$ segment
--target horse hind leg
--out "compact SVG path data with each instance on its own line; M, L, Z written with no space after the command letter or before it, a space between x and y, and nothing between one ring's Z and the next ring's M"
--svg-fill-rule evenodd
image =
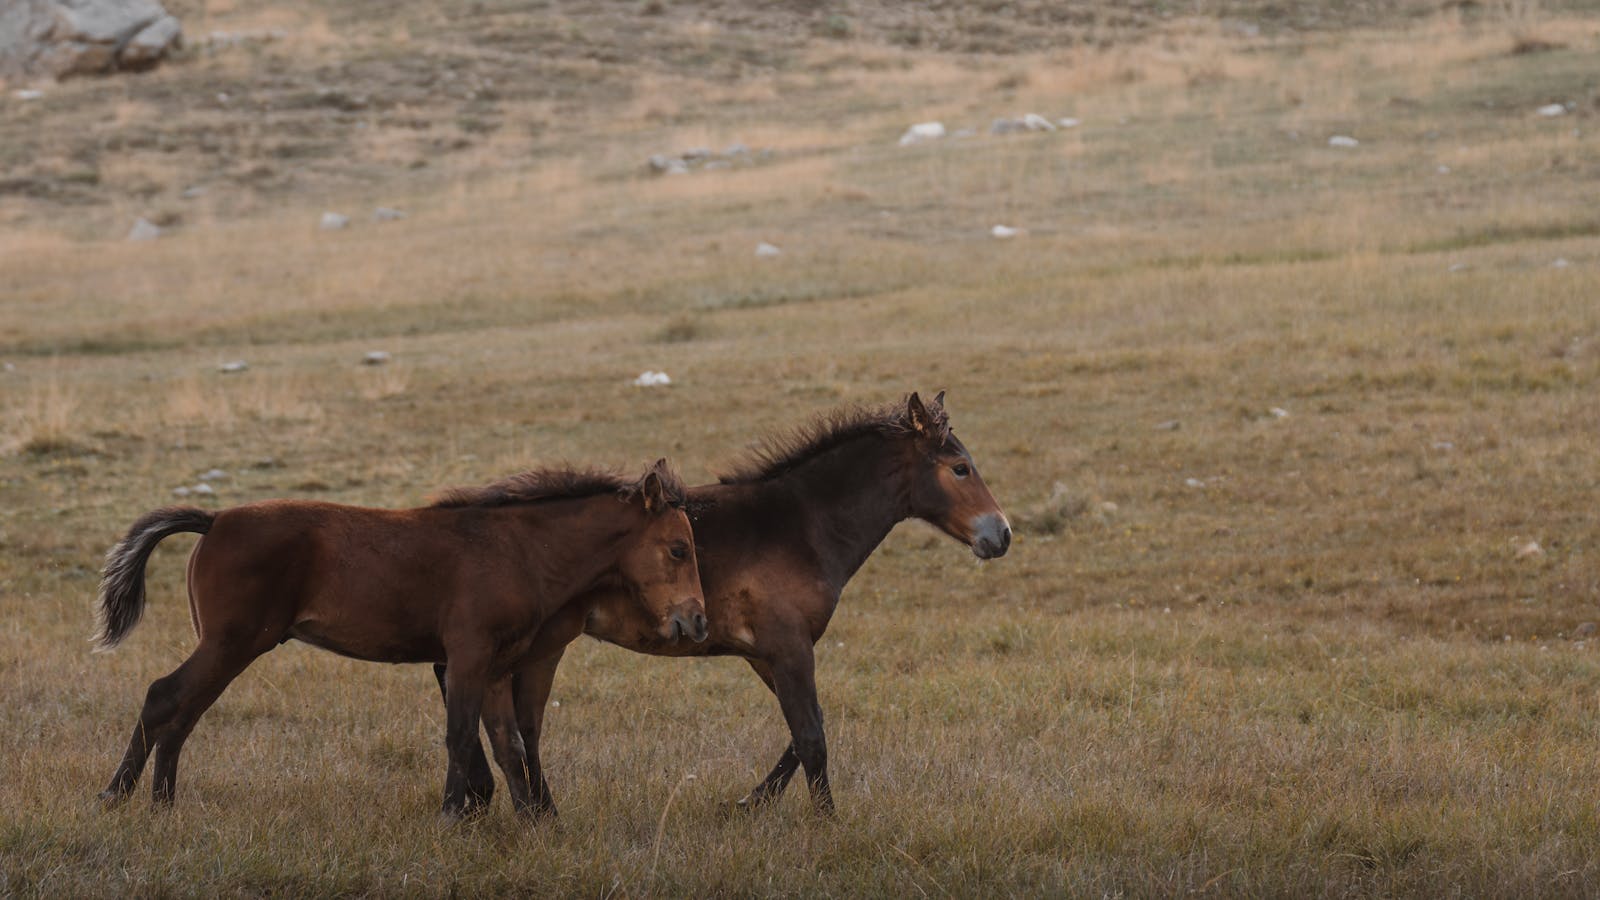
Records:
M108 786L101 792L100 798L104 803L113 804L125 799L135 788L155 744L164 732L176 709L178 688L189 665L187 661L175 671L154 681L148 688L145 701L135 725L128 747Z
M166 720L158 729L147 729L145 733L154 749L154 762L152 779L152 800L159 804L170 804L175 797L178 763L184 743L198 720L233 680L260 655L272 646L255 647L203 642L190 657L169 677L163 691L168 713ZM135 742L142 738L136 728ZM119 786L114 775L113 788ZM130 758L135 749L130 745Z

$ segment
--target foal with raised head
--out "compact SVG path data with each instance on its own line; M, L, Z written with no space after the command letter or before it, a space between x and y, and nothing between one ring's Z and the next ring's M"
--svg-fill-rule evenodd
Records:
M900 403L876 409L847 408L819 418L792 434L770 440L719 482L688 489L688 509L695 531L710 630L709 640L692 646L665 641L616 592L600 592L566 607L542 627L538 644L549 651L531 654L517 681L520 722L529 745L537 745L543 712L563 647L582 633L643 653L672 656L736 655L744 658L778 699L792 739L772 771L739 805L753 808L780 796L798 767L805 769L814 805L825 813L833 810L822 712L817 701L813 648L825 631L846 584L897 523L910 517L927 521L968 546L982 560L1005 555L1012 539L1009 523L978 472L970 453L951 431L941 393L927 404L914 393ZM492 794L493 781L481 748L475 748L470 790L481 800ZM442 683L450 676L435 666Z
M145 515L109 554L100 595L100 648L114 648L138 622L145 604L144 569L156 544L175 532L201 533L188 563L188 593L199 646L177 670L151 684L127 751L101 798L116 801L130 794L154 748L153 797L159 803L173 800L180 750L198 718L254 659L291 637L350 657L378 662L449 662L448 765L442 813L453 818L469 808L468 758L483 756L477 740L481 716L520 812L536 814L547 801L535 745L526 746L516 720L510 678L534 649L540 626L574 598L597 590L618 598L665 643L706 637L704 606L682 485L662 460L634 482L597 471L535 470L483 488L456 490L426 508L382 510L303 501L266 501L214 512L191 508L164 508Z

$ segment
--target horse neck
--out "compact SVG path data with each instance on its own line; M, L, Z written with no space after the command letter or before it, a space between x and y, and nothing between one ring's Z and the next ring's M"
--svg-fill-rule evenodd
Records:
M626 508L609 497L557 501L528 508L523 520L532 531L531 538L540 561L538 576L542 591L563 601L614 578L626 541L635 535L637 530Z
M833 448L789 471L778 479L790 489L799 504L808 540L816 553L826 579L838 593L898 523L910 515L905 478L896 447L884 437L866 436Z

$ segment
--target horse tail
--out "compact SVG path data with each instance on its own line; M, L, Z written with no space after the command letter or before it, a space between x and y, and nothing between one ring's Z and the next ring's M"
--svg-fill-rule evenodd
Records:
M141 619L146 600L144 573L147 563L156 545L165 538L177 533L207 533L213 524L215 513L192 507L165 507L146 514L134 523L125 537L108 552L99 593L99 628L93 639L99 651L109 650L117 646Z

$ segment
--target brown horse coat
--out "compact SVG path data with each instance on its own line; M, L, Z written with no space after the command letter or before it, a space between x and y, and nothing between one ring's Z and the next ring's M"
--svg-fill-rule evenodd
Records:
M212 513L192 508L160 509L140 519L108 557L101 597L101 648L115 646L137 622L144 606L143 570L157 542L171 534L189 530L203 535L189 558L188 588L198 647L176 671L152 684L126 754L102 797L116 801L133 790L152 746L156 756L153 794L159 802L173 799L179 751L196 721L231 681L261 654L292 638L359 659L387 662L449 662L451 692L445 814L460 814L468 805L463 764L469 747L476 752L480 713L487 721L520 811L539 812L549 796L533 799L526 778L538 774L537 756L528 757L515 724L509 680L534 647L540 626L574 598L599 589L621 598L666 641L704 637L703 603L681 485L662 461L633 483L607 473L549 470L531 472L485 488L455 491L425 509L381 510L302 501L267 501Z
M540 644L556 648L542 657L534 654L518 677L520 724L530 745L536 745L552 681L564 646L582 633L643 653L672 656L736 655L744 658L778 699L792 739L770 774L740 804L757 806L781 794L798 766L804 766L815 806L832 810L822 712L816 697L813 647L824 633L848 581L898 522L911 517L930 522L987 559L1003 555L1010 545L1010 527L961 442L950 431L941 395L926 405L913 393L904 402L877 409L846 409L821 418L792 436L771 440L719 483L689 488L688 509L695 529L710 632L707 642L691 645L661 640L618 594L601 591L563 609L541 629ZM470 791L484 801L494 789L481 749L474 756Z

